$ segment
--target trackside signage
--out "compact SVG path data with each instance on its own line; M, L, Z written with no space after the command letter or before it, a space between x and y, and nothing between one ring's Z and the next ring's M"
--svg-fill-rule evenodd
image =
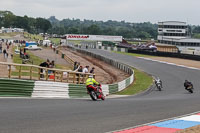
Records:
M112 36L98 35L85 35L71 34L67 34L65 35L67 40L83 40L98 41L111 41L118 42L122 42L122 36Z

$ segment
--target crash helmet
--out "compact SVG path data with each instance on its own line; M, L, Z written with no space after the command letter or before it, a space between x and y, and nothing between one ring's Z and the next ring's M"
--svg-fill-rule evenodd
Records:
M93 78L93 75L89 75L89 78Z

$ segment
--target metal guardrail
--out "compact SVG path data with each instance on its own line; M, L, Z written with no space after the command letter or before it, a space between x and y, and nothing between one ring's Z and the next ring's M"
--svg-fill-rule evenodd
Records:
M10 78L24 79L49 81L60 82L71 83L84 84L89 75L92 75L89 73L76 72L69 70L58 69L52 68L48 68L42 67L35 65L21 64L2 62L0 62L0 66L1 65L7 66L8 73L7 77ZM95 76L94 73L93 76Z

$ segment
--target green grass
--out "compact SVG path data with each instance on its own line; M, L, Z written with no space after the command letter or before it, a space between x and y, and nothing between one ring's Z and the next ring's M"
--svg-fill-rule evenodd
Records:
M30 60L33 61L33 65L37 65L38 67L42 62L46 61L40 58L41 57L36 56L32 53L29 51L27 51L27 53L30 57ZM22 64L22 59L21 59L19 54L14 54L13 57L13 63ZM68 66L60 65L61 64L57 64L56 63L55 68L60 69L70 70L72 69ZM20 67L18 66L17 65L16 69L17 70L12 72L12 76L17 76L19 75L19 71ZM28 76L31 74L27 72L22 72L22 76ZM30 67L22 67L22 70L30 70ZM37 72L38 70L37 68L33 68L33 71ZM33 77L37 77L38 74L35 74L34 72ZM32 64L31 61L30 63L26 63L28 64ZM13 50L15 49L14 47Z
M121 91L116 93L116 94L123 95L133 95L143 91L150 87L153 83L153 79L152 76L149 75L143 72L136 69L134 69L135 75L134 79L135 77L135 79L133 83L125 89Z
M128 53L124 52L112 51L115 53L127 55L138 57L157 57L155 56L147 55L134 53Z
M61 38L49 38L49 40L51 40L54 44L59 45L60 43Z
M28 38L33 41L43 40L43 37L41 35L31 34L26 32L25 34L24 32L24 36Z

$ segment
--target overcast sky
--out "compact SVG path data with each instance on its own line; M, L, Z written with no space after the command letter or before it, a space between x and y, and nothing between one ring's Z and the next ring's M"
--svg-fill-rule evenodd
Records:
M64 18L68 18L73 19L71 18L80 19L101 20L105 21L109 20L113 20L131 22L148 22L156 23L160 21L182 21L187 22L192 25L200 25L200 0L0 0L0 10L7 10L12 11L15 15L22 16L26 15L30 17L39 17L48 18L51 16L55 16L60 20Z

